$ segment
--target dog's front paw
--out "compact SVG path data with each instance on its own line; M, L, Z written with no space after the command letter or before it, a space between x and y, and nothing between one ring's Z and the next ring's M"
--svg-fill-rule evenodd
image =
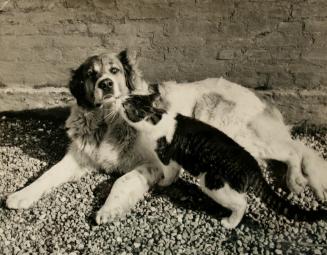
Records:
M96 222L98 225L105 224L114 220L117 219L123 218L126 214L126 213L123 208L119 207L110 208L112 207L110 207L108 208L104 206L97 212L96 218Z
M226 217L221 220L221 224L227 229L232 229L236 228L236 227L239 223L240 222L236 220L232 220L230 217Z
M288 187L291 191L297 194L301 193L304 189L308 182L308 181L301 173L297 173L291 172L287 177L287 181Z
M6 203L7 207L11 209L26 209L30 207L35 202L40 198L40 194L28 191L27 191L23 189L23 190L16 192L8 196Z

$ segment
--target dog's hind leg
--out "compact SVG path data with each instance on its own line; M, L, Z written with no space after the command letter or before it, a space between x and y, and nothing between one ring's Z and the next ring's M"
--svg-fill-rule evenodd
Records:
M26 187L21 190L9 195L6 201L7 208L18 209L24 209L28 208L35 202L40 199L42 195L50 191L51 189L69 181L78 180L85 172L80 166L77 162L72 152L68 152L63 159L53 166L36 180L32 183Z
M161 169L152 165L146 164L140 166L124 175L116 180L106 201L102 208L97 212L96 219L97 224L103 224L116 218L120 218L124 216L129 210L135 206L137 202L141 200L150 187L157 183L163 176Z

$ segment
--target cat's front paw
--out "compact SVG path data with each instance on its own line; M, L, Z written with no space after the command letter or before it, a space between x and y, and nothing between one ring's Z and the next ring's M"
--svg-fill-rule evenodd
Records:
M6 203L7 207L11 209L26 209L32 206L33 203L37 201L40 197L40 194L30 191L23 189L23 190L16 192L8 196Z
M159 186L164 186L162 187L168 186L175 182L179 177L181 173L181 168L178 164L174 163L171 163L171 164L162 168L163 173L163 177L158 183Z
M240 222L236 220L232 220L230 217L226 217L222 219L221 222L221 223L225 228L230 229L234 229L239 223Z
M97 213L96 218L96 222L98 225L105 224L109 222L111 222L116 219L120 219L124 217L126 214L125 210L123 208L119 207L107 207L103 206Z

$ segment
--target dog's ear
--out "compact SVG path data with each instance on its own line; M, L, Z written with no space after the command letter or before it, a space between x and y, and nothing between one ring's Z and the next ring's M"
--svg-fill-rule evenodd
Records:
M84 84L83 71L84 65L82 64L75 70L72 69L71 72L71 79L69 83L69 88L72 95L76 98L77 102L77 104L81 106L85 105L86 97L85 93Z
M143 82L141 80L142 76L140 72L137 67L136 60L136 56L132 57L130 52L126 49L125 49L118 54L118 58L122 64L123 65L126 82L127 88L131 91L135 90L138 86L138 82L139 83Z

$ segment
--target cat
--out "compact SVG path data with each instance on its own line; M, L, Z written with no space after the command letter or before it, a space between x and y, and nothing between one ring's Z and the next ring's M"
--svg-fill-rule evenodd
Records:
M148 139L149 147L164 165L177 164L194 176L199 178L199 185L202 191L218 203L232 211L230 216L222 219L221 223L225 227L231 229L236 227L242 219L247 207L246 192L252 190L256 196L260 197L269 207L291 219L310 221L327 218L327 210L308 211L290 203L277 195L271 188L262 175L258 162L251 154L223 132L205 123L178 113L173 113L154 106L158 95L154 93L149 95L131 95L121 100L120 105L120 114L129 124Z

